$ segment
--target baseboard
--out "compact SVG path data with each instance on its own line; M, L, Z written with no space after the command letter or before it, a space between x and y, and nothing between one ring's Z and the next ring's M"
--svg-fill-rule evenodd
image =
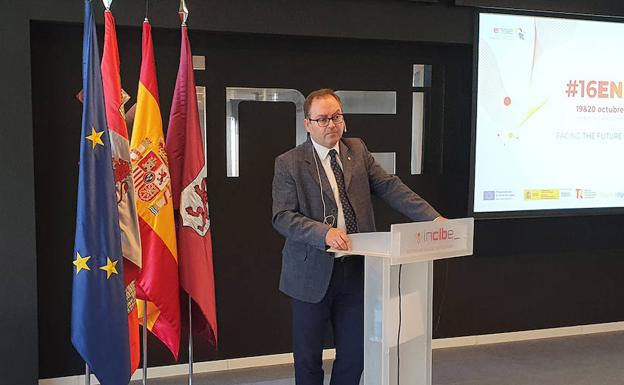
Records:
M432 340L432 348L436 349L521 341L609 332L624 331L624 322L608 323L576 326L504 333L437 339ZM239 358L215 361L199 362L194 364L194 373L201 373L259 367L293 363L293 357L292 353ZM188 364L180 364L148 368L148 378L161 378L173 376L184 375L188 374ZM39 385L82 385L86 382L84 375L43 379L39 379ZM323 354L323 359L333 359L335 355L335 349L326 349ZM131 380L142 380L142 371L137 369ZM91 384L99 384L96 378L92 375Z
M614 322L610 323L596 324L544 329L481 335L460 337L437 339L432 340L432 348L436 349L477 345L534 340L548 338L565 337L570 336L619 331L624 331L624 322Z

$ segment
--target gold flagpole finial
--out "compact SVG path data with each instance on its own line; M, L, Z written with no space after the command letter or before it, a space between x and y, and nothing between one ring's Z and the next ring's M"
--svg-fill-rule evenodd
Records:
M187 7L186 4L185 0L180 0L179 13L180 18L181 20L182 26L185 26L187 21L189 12Z
M102 0L104 6L106 10L110 10L110 6L111 6L113 0Z

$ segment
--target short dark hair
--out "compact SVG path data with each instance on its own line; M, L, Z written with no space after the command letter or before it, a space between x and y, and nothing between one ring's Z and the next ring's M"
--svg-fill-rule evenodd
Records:
M327 88L323 88L314 91L309 94L306 98L304 104L304 114L305 118L309 118L309 111L312 103L314 99L321 98L329 96L333 97L339 104L342 109L342 105L340 97L331 89Z

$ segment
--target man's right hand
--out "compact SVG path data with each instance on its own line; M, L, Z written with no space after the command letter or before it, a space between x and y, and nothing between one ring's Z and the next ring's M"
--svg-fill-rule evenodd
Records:
M351 241L349 237L346 232L341 229L335 228L330 228L326 235L325 240L327 245L331 248L338 250L347 250L345 251L351 250Z

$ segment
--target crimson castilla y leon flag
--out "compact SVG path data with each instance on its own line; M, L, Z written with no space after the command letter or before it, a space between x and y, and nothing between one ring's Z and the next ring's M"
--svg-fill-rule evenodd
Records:
M178 246L180 284L191 299L195 309L193 327L194 331L205 338L216 348L217 344L217 326L211 236L206 184L206 168L204 154L204 144L201 133L191 52L187 28L184 23L182 30L180 61L172 104L168 129L166 148L169 156L174 206L176 213L176 226Z

